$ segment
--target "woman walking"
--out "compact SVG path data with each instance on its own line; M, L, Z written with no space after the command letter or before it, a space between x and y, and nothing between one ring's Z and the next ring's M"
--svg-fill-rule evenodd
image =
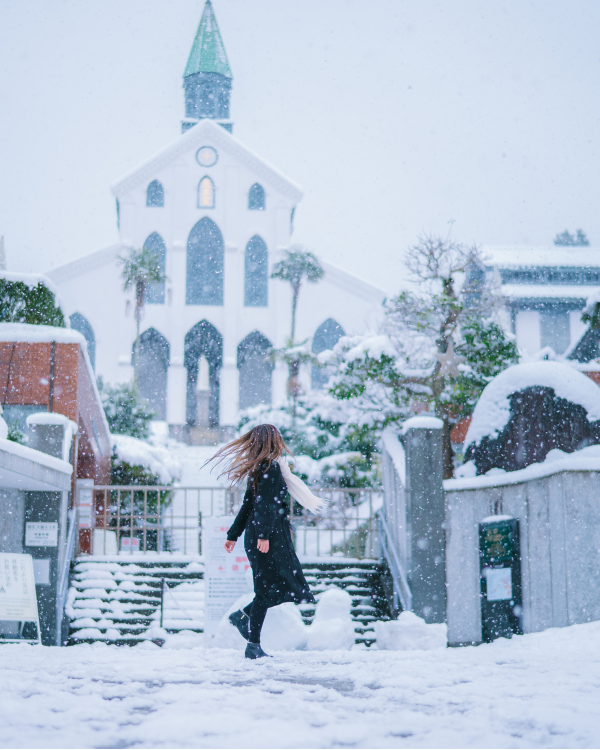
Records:
M250 605L230 615L230 621L248 642L245 654L246 658L255 659L268 656L261 648L260 637L267 610L284 602L315 602L293 547L290 529L289 508L286 499L288 493L303 506L316 513L323 507L322 501L313 495L303 482L292 474L284 454L290 452L277 428L265 423L256 427L218 451L214 459L230 462L223 473L235 484L247 479L247 487L242 505L227 535L226 550L232 552L238 538L245 529L244 546L252 569L255 597Z

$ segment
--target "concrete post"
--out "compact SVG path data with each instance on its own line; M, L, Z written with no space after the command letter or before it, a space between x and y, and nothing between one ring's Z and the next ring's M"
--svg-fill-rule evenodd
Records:
M443 623L446 619L445 536L445 512L443 486L442 420L432 417L414 417L405 422L402 432L406 459L407 521L410 549L408 578L413 597L413 611L429 623Z

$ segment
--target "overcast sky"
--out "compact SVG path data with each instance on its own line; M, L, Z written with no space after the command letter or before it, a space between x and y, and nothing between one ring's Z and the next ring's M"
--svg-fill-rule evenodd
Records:
M600 247L599 154L600 1L596 0L442 0L214 0L214 7L233 73L232 112L235 136L303 187L306 194L298 209L294 239L312 247L319 255L392 292L403 285L402 254L420 232L446 232L450 220L454 239L483 244L549 244L559 230L583 228ZM183 110L182 75L203 7L203 0L0 0L0 235L5 235L9 270L44 271L109 245L118 239L110 184L178 137Z

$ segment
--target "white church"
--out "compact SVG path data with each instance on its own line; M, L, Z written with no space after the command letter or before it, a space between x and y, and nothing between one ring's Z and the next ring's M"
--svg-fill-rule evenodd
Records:
M140 391L152 404L159 419L167 422L171 436L193 443L229 437L238 422L240 410L262 403L278 404L286 400L286 366L272 366L264 357L272 347L283 347L289 340L291 324L291 289L287 283L269 278L272 268L292 242L294 214L303 194L300 187L233 137L229 113L232 76L211 3L207 0L184 74L185 112L180 137L111 186L117 202L120 243L48 272L65 302L72 327L84 334L96 373L112 384L132 380L136 329L133 294L123 292L118 259L131 248L148 247L160 256L167 282L152 285L147 294L141 337L139 376ZM323 261L325 276L320 282L302 286L298 308L296 341L308 340L313 353L332 347L340 337L375 328L381 319L385 292ZM320 387L319 372L303 371L303 388Z

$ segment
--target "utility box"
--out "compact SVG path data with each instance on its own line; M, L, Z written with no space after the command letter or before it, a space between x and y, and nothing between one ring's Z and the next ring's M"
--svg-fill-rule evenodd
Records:
M490 642L499 637L510 638L514 634L522 634L521 616L522 611L521 557L520 548L519 521L509 516L495 516L484 519L479 525L479 541L481 604L482 641Z

